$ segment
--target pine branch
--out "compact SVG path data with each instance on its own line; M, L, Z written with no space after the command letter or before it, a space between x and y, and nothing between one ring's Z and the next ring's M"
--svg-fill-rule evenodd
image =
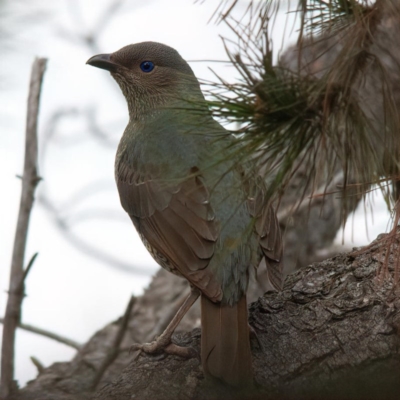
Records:
M298 49L299 54L298 71L288 70L282 66L273 64L273 44L269 37L272 20L278 9L272 7L270 2L261 2L256 6L247 8L247 18L238 19L223 13L223 19L237 38L237 43L225 41L228 58L240 75L240 80L234 83L226 82L217 76L216 82L209 84L210 106L215 116L229 123L239 124L242 128L232 133L240 133L242 137L233 156L246 152L247 156L257 160L260 168L266 172L271 196L280 195L301 166L306 166L308 181L305 186L320 187L322 181L328 185L340 168L344 174L343 193L349 184L357 183L360 192L366 194L371 184L380 182L383 176L387 181L397 179L399 167L397 159L400 148L398 133L400 129L395 99L385 66L374 54L375 37L384 15L400 13L399 7L391 1L378 1L373 5L353 0L318 1L314 0L304 0L299 3L301 11L302 35ZM382 87L384 113L382 126L376 126L370 112L359 95L367 75L372 71ZM318 62L318 57L325 55L317 53L313 59L303 60L301 53L308 46L333 38L340 51L334 62L317 72L309 66ZM387 197L387 185L381 185L382 190ZM319 37L313 38L314 32L319 32ZM340 25L341 29L332 28Z

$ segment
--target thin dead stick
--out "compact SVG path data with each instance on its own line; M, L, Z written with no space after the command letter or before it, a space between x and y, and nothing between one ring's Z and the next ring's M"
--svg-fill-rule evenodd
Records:
M2 344L1 377L0 398L8 398L16 386L14 382L14 358L15 336L16 329L20 321L21 311L21 306L24 295L24 279L26 275L23 268L29 221L34 199L34 191L40 179L37 173L37 154L38 150L37 135L37 126L41 88L42 82L47 60L43 58L36 58L32 67L29 92L26 128L25 151L24 170L22 180L22 188L19 212L13 248L7 306L4 321Z
M29 324L19 323L17 327L26 331L40 335L49 338L58 342L74 348L78 350L82 348L81 344L71 339L69 339L54 333L41 328L39 328ZM0 318L0 323L4 324L4 318Z
M107 353L100 366L97 370L92 382L91 386L91 390L95 390L106 370L111 365L118 355L120 350L120 346L125 333L127 329L130 315L133 307L137 297L132 296L127 306L123 317L119 324L119 328L115 338L113 344Z
M30 357L30 358L32 362L35 366L36 367L39 374L43 372L45 368L41 362L35 357L31 356L33 357Z

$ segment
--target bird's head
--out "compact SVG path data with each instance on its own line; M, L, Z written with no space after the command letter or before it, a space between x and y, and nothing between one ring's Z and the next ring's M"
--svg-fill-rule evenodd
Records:
M138 119L158 108L172 105L181 100L202 100L203 98L198 82L187 62L172 48L163 44L154 42L144 42L126 46L113 53L95 55L88 60L87 64L109 71L119 85L127 101L131 118Z

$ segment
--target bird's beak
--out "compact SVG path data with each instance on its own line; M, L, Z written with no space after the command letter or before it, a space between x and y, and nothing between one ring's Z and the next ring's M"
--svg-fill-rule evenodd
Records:
M111 72L113 72L117 69L118 65L117 63L112 62L110 58L111 54L100 54L92 57L85 63L95 67L107 70Z

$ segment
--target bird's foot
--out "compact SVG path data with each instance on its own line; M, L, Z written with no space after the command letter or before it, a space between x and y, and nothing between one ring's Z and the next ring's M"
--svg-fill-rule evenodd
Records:
M184 347L176 345L172 342L170 337L164 337L161 335L153 341L149 343L139 344L132 344L130 351L139 351L139 355L142 351L147 354L157 354L161 353L173 355L177 355L184 358L190 358L197 357L197 352L191 347Z

